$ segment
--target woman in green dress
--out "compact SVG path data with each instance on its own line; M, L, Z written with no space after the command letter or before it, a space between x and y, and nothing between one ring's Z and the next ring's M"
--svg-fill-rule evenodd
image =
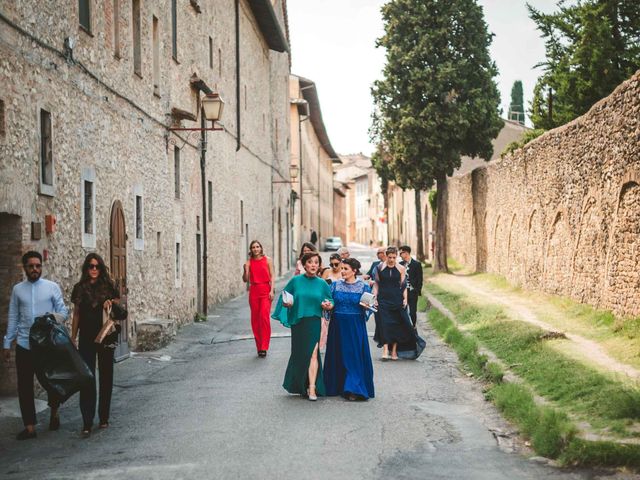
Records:
M320 255L316 252L310 252L303 255L301 262L304 269L304 274L293 277L283 289L293 296L293 303L284 303L281 294L272 318L279 320L286 327L291 328L291 354L285 375L283 386L289 393L302 395L313 401L317 400L317 396L325 396L322 367L318 346L320 337L322 310L328 311L334 308L330 289L327 283L316 275L320 265Z

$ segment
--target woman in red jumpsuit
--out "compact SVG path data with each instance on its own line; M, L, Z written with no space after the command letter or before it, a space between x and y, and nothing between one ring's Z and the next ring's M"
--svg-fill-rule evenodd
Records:
M270 318L271 304L274 297L274 269L271 259L264 255L263 247L259 241L255 240L250 243L249 259L244 266L243 280L250 283L249 290L249 301L251 313L251 323L257 350L259 357L266 357L267 351L269 347L271 332Z

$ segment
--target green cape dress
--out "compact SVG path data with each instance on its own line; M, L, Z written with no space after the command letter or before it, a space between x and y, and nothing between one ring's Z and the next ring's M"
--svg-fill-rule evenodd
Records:
M275 310L271 317L281 322L285 327L291 328L291 353L284 379L283 386L288 393L306 395L308 386L308 372L311 356L315 347L319 343L322 312L321 303L326 299L333 301L329 286L324 280L318 277L311 277L301 274L292 278L283 289L293 295L294 301L291 307L287 308L282 305L282 296L279 297ZM319 348L317 353L318 367L318 373L316 379L316 392L318 396L325 396L325 389Z

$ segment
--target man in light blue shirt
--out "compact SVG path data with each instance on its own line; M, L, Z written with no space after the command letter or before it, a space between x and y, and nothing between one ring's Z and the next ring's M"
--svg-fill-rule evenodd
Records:
M16 340L16 365L19 401L23 422L26 428L16 436L19 441L36 437L35 425L36 419L33 380L34 374L37 375L29 343L29 333L36 317L49 313L57 313L66 319L68 315L68 310L64 303L60 287L54 282L41 278L42 270L42 257L39 252L29 251L22 256L22 263L27 279L15 285L10 300L7 332L4 338L4 360L9 362L12 343ZM49 404L51 408L50 429L55 430L59 429L58 403L49 398Z

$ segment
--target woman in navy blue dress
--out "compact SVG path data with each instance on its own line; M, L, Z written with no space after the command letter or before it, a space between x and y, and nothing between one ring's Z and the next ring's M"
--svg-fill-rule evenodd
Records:
M364 292L370 292L370 287L363 281L355 277L359 272L360 264L357 259L350 258L342 260L342 273L343 279L331 283L331 290L334 301L333 315L329 326L324 371L324 380L327 396L343 395L347 400L366 400L374 397L373 370L367 333L365 309L359 303L361 297Z

